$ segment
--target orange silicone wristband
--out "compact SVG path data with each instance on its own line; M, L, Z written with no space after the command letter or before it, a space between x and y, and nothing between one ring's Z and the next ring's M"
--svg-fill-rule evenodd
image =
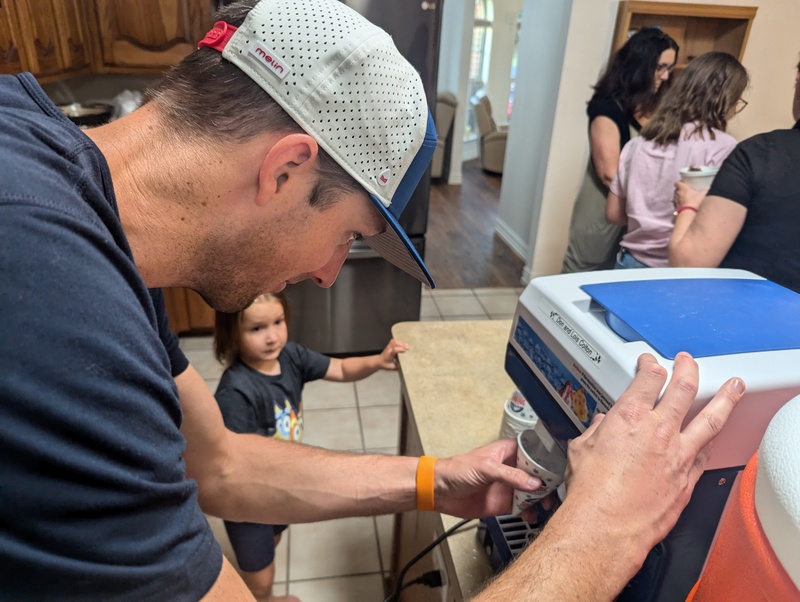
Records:
M421 456L418 463L416 475L416 491L417 509L423 511L434 511L434 468L438 458L425 456Z

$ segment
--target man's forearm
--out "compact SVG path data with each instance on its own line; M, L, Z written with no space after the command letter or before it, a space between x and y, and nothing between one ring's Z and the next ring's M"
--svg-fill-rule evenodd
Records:
M568 497L539 536L523 554L483 592L475 598L473 602L505 602L509 600L603 601L612 600L639 569L648 550L623 530L614 530L599 517L595 521L589 518L579 504L570 505Z
M201 484L201 505L206 512L229 520L277 523L311 522L351 516L363 516L407 511L416 508L416 458L359 454L345 454L276 440L256 435L238 435L231 433L229 459L220 475L211 483Z

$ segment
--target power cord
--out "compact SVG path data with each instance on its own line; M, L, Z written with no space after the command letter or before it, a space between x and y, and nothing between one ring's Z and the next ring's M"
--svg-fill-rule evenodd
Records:
M410 560L406 564L399 572L394 592L387 597L383 602L398 602L400 592L407 587L416 584L423 584L432 588L441 587L443 582L442 579L441 571L437 570L427 572L416 579L404 584L403 580L406 574L411 567L448 537L475 519L464 519L455 524L422 550Z

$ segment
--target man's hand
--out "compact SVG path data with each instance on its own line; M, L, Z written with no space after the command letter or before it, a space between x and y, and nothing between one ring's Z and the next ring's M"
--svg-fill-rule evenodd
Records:
M719 433L744 391L744 383L736 377L727 381L699 414L682 429L682 423L696 396L698 383L698 366L688 354L680 353L675 359L672 378L661 399L657 401L666 379L666 370L649 354L640 355L635 379L606 416L598 415L585 433L569 444L567 496L540 535L500 577L476 599L482 602L503 602L511 599L600 601L613 599L641 566L647 554L674 526L707 462L711 441Z
M538 479L516 468L517 441L510 439L497 441L464 454L438 460L435 469L435 509L440 512L465 518L470 518L508 514L512 507L513 489L533 491L542 485Z
M627 533L644 555L671 530L688 501L709 457L712 440L721 430L745 390L744 383L736 377L727 381L699 414L682 430L681 425L696 396L699 376L697 363L687 353L679 353L675 359L673 375L660 401L655 402L666 380L667 372L650 353L639 357L636 376L626 391L606 415L599 415L585 433L569 444L567 482L568 499L585 500L588 514L621 534Z

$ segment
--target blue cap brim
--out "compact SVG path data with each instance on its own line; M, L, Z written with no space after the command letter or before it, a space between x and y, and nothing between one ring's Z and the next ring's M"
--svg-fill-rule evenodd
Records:
M387 208L376 195L369 195L374 204L389 226L385 231L377 235L363 238L366 243L388 261L434 289L435 283L421 256L397 220L407 204L429 164L436 148L436 133L432 117L429 111L426 133L423 143L405 174L392 199L391 205Z

